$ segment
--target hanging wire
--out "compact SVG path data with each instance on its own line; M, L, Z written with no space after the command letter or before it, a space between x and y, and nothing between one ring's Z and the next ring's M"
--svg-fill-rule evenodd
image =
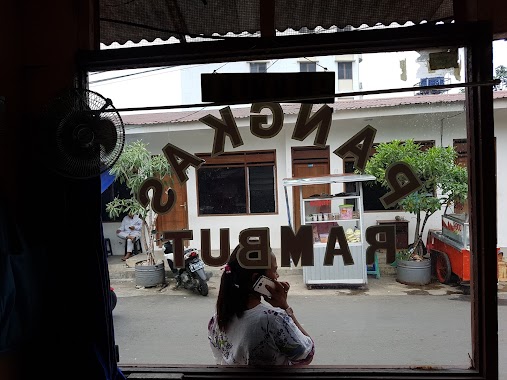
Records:
M332 96L335 98L339 98L364 95L371 95L404 92L411 92L415 90L429 90L434 89L443 90L452 88L493 86L499 84L500 80L496 80L472 82L441 85L423 86L385 89L360 91L345 92L337 93ZM189 108L212 107L227 105L246 104L245 102L236 103L234 102L210 102L205 104L199 103L163 106L143 107L117 108L117 112L145 111L156 110ZM300 103L308 99L312 100L319 99L315 95L308 98L304 97L300 97L296 99L292 98L260 99L254 100L257 102L261 101L284 102L289 102Z

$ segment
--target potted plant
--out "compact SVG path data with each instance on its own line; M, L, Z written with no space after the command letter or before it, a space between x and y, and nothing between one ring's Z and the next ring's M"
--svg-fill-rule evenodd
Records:
M409 164L414 172L420 179L423 185L421 189L410 194L398 202L402 210L416 215L414 242L410 245L408 250L399 252L396 262L399 276L406 263L410 268L419 266L424 273L420 278L414 278L412 283L431 282L431 267L422 238L428 219L436 212L444 208L444 214L450 206L465 202L468 192L467 170L456 163L457 154L453 147L432 147L426 150L422 150L420 145L411 140L404 141L394 140L388 143L381 143L376 147L376 152L366 164L364 172L376 177L376 181L384 187L390 189L385 174L387 169L390 165L400 161ZM409 278L401 282L410 282Z
M106 211L112 219L128 213L138 214L143 221L143 227L141 231L141 241L143 252L147 254L147 259L135 266L136 274L136 284L146 286L152 286L165 281L165 275L164 264L156 263L154 255L155 244L154 235L157 215L151 208L151 201L146 208L138 202L137 195L141 186L146 179L153 177L160 179L166 188L170 187L172 170L166 158L162 155L153 155L148 151L147 146L141 139L126 145L121 155L110 170L110 174L115 176L115 180L125 184L130 190L131 198L125 199L115 198L106 205Z

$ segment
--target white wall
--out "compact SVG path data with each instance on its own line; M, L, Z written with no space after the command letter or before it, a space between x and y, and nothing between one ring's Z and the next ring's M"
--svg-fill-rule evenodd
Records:
M121 222L104 222L103 225L103 230L104 238L108 238L110 239L113 255L119 255L124 256L125 250L125 241L121 239L116 236L116 231L120 226Z
M240 215L226 216L199 216L197 205L196 178L194 169L189 169L187 185L189 228L194 231L194 239L192 245L200 248L200 229L210 229L212 249L219 249L219 228L230 228L230 235L231 247L237 244L237 238L241 230L251 227L267 227L271 230L272 247L280 247L279 230L281 225L287 225L287 221L283 189L281 184L286 175L286 165L284 152L277 151L277 179L278 214L274 215L252 215L244 216ZM190 132L183 131L135 135L135 138L140 138L149 143L149 148L152 153L160 153L164 145L169 142L193 154L198 153L208 153L212 151L213 129L206 127L206 129L194 130ZM282 133L272 139L266 140L253 136L244 124L238 123L241 135L245 145L235 149L236 151L277 149L277 147L284 146L284 137ZM233 151L230 141L226 139L225 151Z
M291 177L291 146L306 146L313 145L315 133L311 134L304 142L296 141L291 138L297 115L285 115L283 131L273 139L260 139L251 134L249 128L249 119L237 119L244 145L234 149L226 138L225 152L236 151L271 149L276 149L277 167L277 191L278 213L273 215L198 216L195 169L190 168L187 186L189 221L189 228L194 231L194 245L200 249L200 229L211 229L212 249L219 249L219 228L230 228L231 246L236 245L239 232L245 228L268 227L271 232L271 243L273 248L280 248L279 226L288 225L284 190L282 184L282 179ZM343 161L332 152L368 124L377 129L375 142L387 142L395 139L404 140L409 139L434 141L436 145L450 146L455 138L466 138L465 123L465 115L462 105L455 103L444 105L404 107L405 115L368 117L365 121L363 109L336 114L327 142L330 147L331 174L343 173ZM180 127L172 126L150 127L151 134L142 133L137 134L135 129L130 130L129 140L140 138L149 143L148 147L152 153L162 153L163 146L169 142L191 153L211 153L214 131L202 123L184 123L190 131L177 131ZM405 217L409 222L409 242L413 242L416 220L415 215L398 211L365 212L365 226L375 225L377 219L393 219L397 215ZM498 147L507 140L507 111L497 112L499 120L496 127L503 132L497 134ZM424 240L428 229L441 227L441 212L430 217L425 229ZM504 186L499 185L499 202L505 203ZM507 228L507 222L499 212L499 223L502 231ZM378 115L389 114L388 110L375 110ZM333 192L344 191L339 185L334 185ZM289 204L292 208L292 191L288 191ZM507 164L499 160L499 169ZM499 243L507 244L499 235ZM507 161L507 156L502 160Z
M359 81L362 85L362 90L367 91L392 88L409 87L416 85L418 81L416 75L417 65L415 61L418 56L417 52L395 52L391 53L380 53L362 54L362 63L359 63ZM367 98L380 98L400 96L399 92L391 94L386 94L368 95ZM407 76L404 81L401 77L402 71L400 67L400 61L406 60L406 72Z
M372 120L365 120L361 118L334 121L327 142L330 147L331 154L330 158L331 174L338 174L343 172L343 164L341 159L332 152L361 129L368 124L377 129L375 143L392 141L393 139L406 140L412 138L416 140L433 140L438 147L441 139L444 146L452 145L453 138L466 138L465 123L465 115L459 110L459 106L454 106L450 113L440 114L432 113L407 116L399 116L377 117ZM416 215L398 211L383 211L375 212L367 211L365 215L364 226L376 225L376 219L393 219L397 215L405 217L409 222L409 242L412 242L415 234ZM426 239L427 231L432 228L441 229L441 213L436 213L429 218L423 238ZM313 143L314 133L303 142L290 142L294 145L309 145ZM444 121L443 135L441 135L441 118L458 115ZM333 193L343 191L337 183L331 190ZM290 203L292 205L292 197L289 191ZM288 128L292 134L293 125ZM292 176L289 172L287 177Z

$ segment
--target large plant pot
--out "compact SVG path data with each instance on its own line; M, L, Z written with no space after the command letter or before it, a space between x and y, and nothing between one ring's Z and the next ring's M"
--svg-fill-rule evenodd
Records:
M135 278L137 286L150 287L165 283L165 271L164 264L162 263L154 265L143 265L140 263L135 266Z
M431 283L431 260L427 259L422 261L413 261L397 260L397 273L396 280L401 283L409 285L425 285Z

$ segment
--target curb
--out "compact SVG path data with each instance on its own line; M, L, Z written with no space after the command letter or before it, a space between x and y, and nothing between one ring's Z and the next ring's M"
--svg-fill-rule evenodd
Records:
M124 264L109 264L109 276L110 280L132 279L135 278L135 268L128 267ZM278 272L280 276L295 275L303 275L303 268L279 268ZM204 271L213 273L213 277L220 277L222 272L221 267L212 267L206 266ZM174 278L172 271L166 269L165 272L166 274L166 278Z
M134 268L137 262L140 262L146 259L146 255L141 253L136 255L124 262L119 261L120 257L116 256L114 258L114 262L112 257L108 260L112 260L108 263L109 273L110 280L135 279L135 270ZM278 272L281 277L285 276L294 275L303 276L303 267L298 266L296 267L279 267ZM379 267L381 276L396 276L396 268L380 262ZM221 267L207 266L206 264L205 269L206 272L211 272L214 277L220 277L222 272ZM165 263L166 278L172 278L175 277L168 267L166 261ZM163 259L163 255L160 250L155 252L159 259Z
M112 280L131 279L135 278L135 261L128 266L125 264L108 264L109 272L109 278ZM303 267L296 267L290 268L282 267L277 270L280 277L291 275L303 275ZM387 276L396 276L396 269L392 267L384 265L380 265L380 272L382 277ZM214 267L206 266L204 271L212 273L214 277L220 277L222 272L221 267ZM166 268L166 278L174 278L173 272Z

